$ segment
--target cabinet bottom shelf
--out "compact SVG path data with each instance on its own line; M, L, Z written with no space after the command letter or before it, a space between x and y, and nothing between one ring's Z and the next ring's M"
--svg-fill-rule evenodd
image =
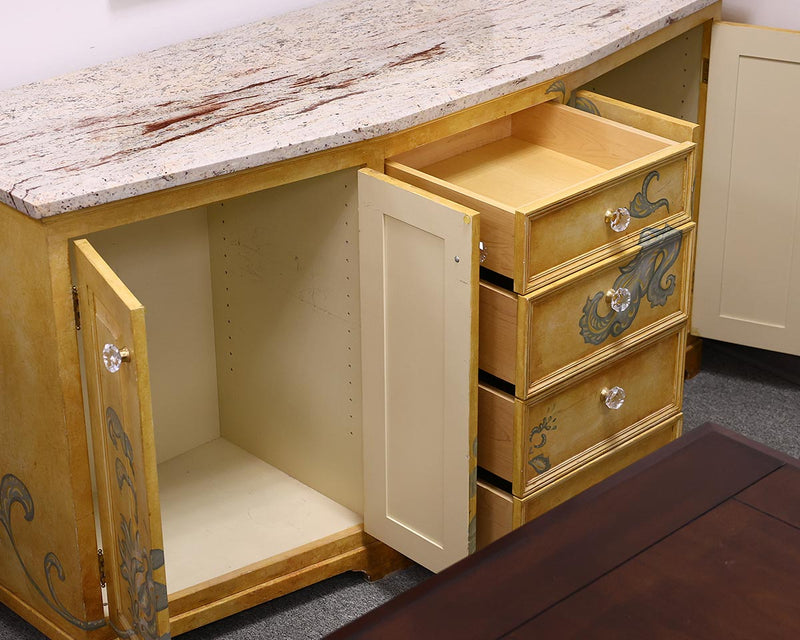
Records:
M168 592L171 596L177 592L212 580L362 523L362 517L221 437L158 465L158 471Z

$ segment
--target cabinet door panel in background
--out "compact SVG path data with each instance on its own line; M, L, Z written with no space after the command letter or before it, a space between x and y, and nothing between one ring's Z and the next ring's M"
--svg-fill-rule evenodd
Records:
M144 318L144 308L86 240L77 240L74 245L83 330L83 342L102 534L107 578L110 621L120 637L132 637L144 640L163 640L169 637L169 622L157 477Z
M800 211L800 122L795 109L800 93L800 33L720 22L713 27L700 210L692 324L692 334L787 353L800 354Z
M477 379L478 214L368 169L359 173L360 276L361 280L365 499L365 530L431 570L439 571L474 550L474 524L476 483Z

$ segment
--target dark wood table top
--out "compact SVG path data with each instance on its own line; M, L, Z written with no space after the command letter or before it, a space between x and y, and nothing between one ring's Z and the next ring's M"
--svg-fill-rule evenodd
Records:
M329 640L370 638L388 640L523 638L752 639L800 638L800 462L715 425L706 424L334 633Z

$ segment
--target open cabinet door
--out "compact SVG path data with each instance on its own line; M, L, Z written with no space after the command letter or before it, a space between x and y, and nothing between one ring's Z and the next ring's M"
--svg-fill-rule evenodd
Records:
M85 239L74 243L90 416L104 553L110 622L121 638L138 638L142 640L163 640L169 638L169 621L151 406L144 314L144 308Z
M359 175L359 205L365 497L365 531L430 569L438 572L474 550L476 475L477 393L477 313L479 274L477 213L365 168Z
M712 34L708 95L692 323L692 334L734 343L800 355L800 214L800 120L797 116L797 101L800 97L800 32L728 23L714 23Z

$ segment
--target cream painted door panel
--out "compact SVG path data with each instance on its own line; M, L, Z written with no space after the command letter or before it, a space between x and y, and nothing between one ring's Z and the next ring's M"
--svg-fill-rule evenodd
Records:
M478 214L365 168L359 175L359 205L363 390L363 424L365 495L364 514L366 531L430 569L438 571L466 556L474 547L475 482L477 418Z
M800 94L800 33L720 22L713 27L700 212L692 326L692 332L698 336L800 355L800 158L800 123L796 107Z

